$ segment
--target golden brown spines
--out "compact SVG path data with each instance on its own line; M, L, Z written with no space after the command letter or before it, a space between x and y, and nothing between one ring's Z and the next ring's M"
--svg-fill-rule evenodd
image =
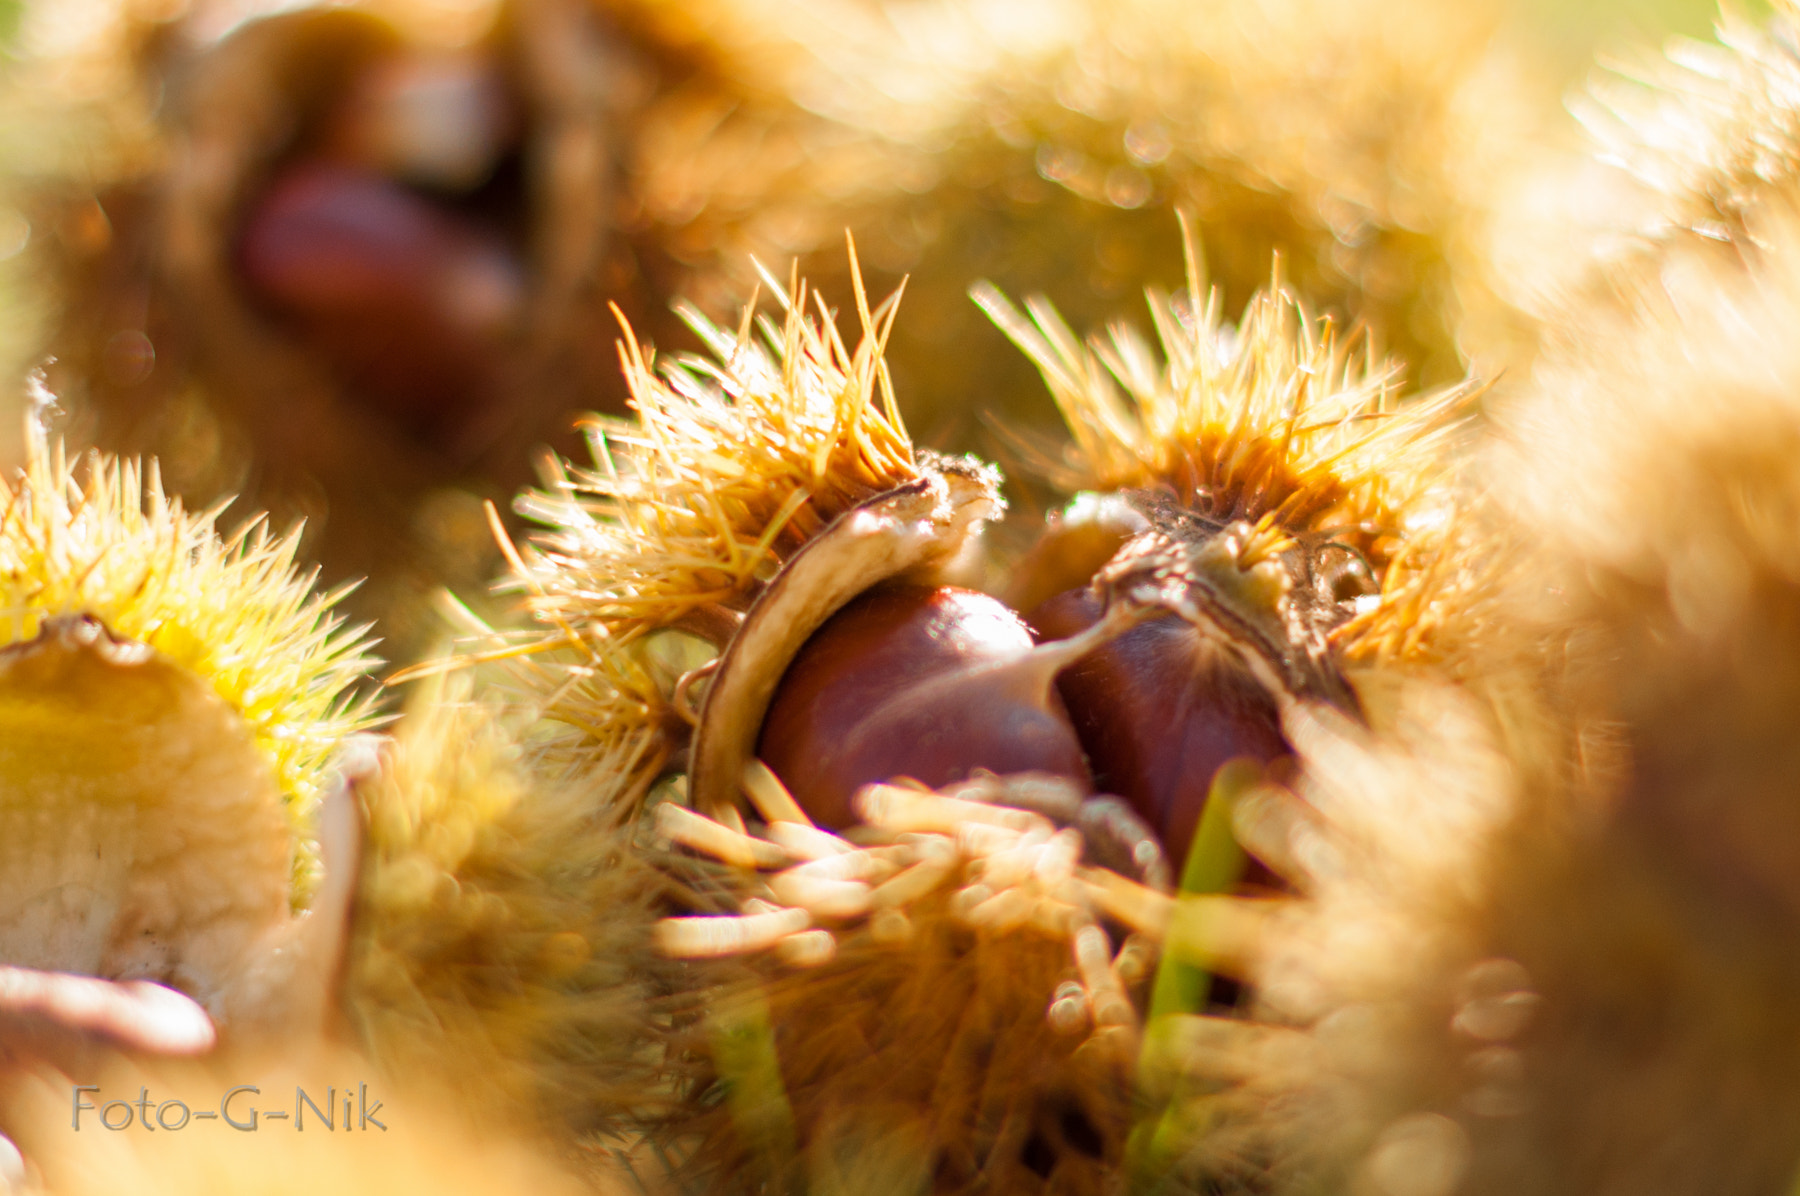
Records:
M1800 495L1800 408L1795 403L1796 234L1792 216L1766 205L1757 214L1757 247L1729 256L1671 241L1655 265L1612 276L1625 304L1575 310L1525 392L1499 407L1481 465L1491 504L1481 515L1516 564L1487 603L1488 631L1460 661L1461 693L1392 677L1396 713L1375 741L1334 731L1296 741L1310 763L1306 793L1338 865L1312 879L1311 926L1262 977L1266 988L1312 993L1310 1004L1271 1012L1313 1027L1324 1070L1301 1090L1343 1134L1334 1165L1373 1182L1430 1169L1449 1191L1769 1191L1791 1184L1800 1160L1792 1039L1800 991L1787 949L1800 909L1792 878L1794 744L1800 698L1795 651L1800 612L1791 511ZM1301 1128L1296 1150L1328 1139Z
M651 925L664 885L632 847L632 828L610 787L631 780L628 771L595 769L583 777L554 779L530 769L496 707L470 702L465 685L433 682L416 694L380 773L358 786L368 819L368 840L345 979L345 1004L363 1043L386 1073L409 1083L429 1075L449 1080L461 1093L465 1113L485 1122L499 1118L526 1132L546 1133L565 1144L655 1116L665 1100L647 1044L655 1034L648 1002L662 965L651 947Z
M1367 654L1375 643L1396 644L1395 610L1420 605L1405 596L1422 571L1453 569L1440 561L1454 491L1447 483L1450 447L1466 434L1465 415L1476 389L1470 383L1408 400L1400 388L1397 366L1377 362L1366 343L1340 338L1331 319L1318 320L1274 278L1271 290L1256 296L1235 328L1222 323L1216 290L1203 310L1192 306L1202 287L1191 248L1187 303L1153 293L1149 297L1161 354L1122 323L1083 346L1046 300L1031 301L1029 320L991 288L977 288L976 299L1038 366L1075 440L1059 454L1040 447L1033 454L1048 478L1063 490L1133 491L1161 497L1215 527L1240 521L1251 527L1250 562L1299 543L1339 542L1362 558L1384 595L1334 634L1353 651Z
M920 476L880 356L896 308L890 303L872 315L863 304L864 338L853 352L841 341L821 300L817 317L808 313L805 288L793 295L769 281L786 317L779 327L746 311L736 334L718 328L691 308L684 311L710 355L657 364L634 340L621 350L636 419L596 419L591 426L594 469L557 467L550 489L522 501L524 512L551 525L533 604L544 616L621 635L674 624L704 606L741 609L758 589L759 577L854 504Z
M865 335L854 351L844 345L821 302L817 317L804 311L807 295L769 283L787 316L779 327L747 311L735 335L688 311L711 355L656 363L638 346L622 351L639 419L599 421L593 433L594 468L553 465L548 489L521 498L521 509L552 528L515 560L517 577L544 629L476 655L515 658L524 696L571 732L548 743L557 751L605 754L625 736L642 767L645 784L682 748L697 717L690 695L785 565L830 525L884 495L919 485L939 494L952 480L987 495L979 519L997 509L997 474L986 466L916 456L900 420L880 352L895 311L890 303L873 312L856 292ZM971 530L971 517L952 520L963 534Z
M22 477L0 483L0 641L14 643L35 637L46 618L92 616L120 637L138 641L201 680L243 719L255 743L271 764L297 841L294 881L298 900L311 885L309 829L332 758L348 737L372 724L374 709L353 687L373 664L361 629L345 628L331 610L341 593L318 595L294 563L298 532L273 538L259 520L224 538L214 531L218 510L191 515L163 491L156 471L96 454L71 464L61 445L29 431L30 456Z

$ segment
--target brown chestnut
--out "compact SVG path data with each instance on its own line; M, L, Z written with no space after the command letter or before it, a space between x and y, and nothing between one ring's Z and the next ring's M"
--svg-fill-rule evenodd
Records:
M237 247L241 273L254 295L286 319L401 426L428 441L448 438L499 383L500 348L521 314L525 291L524 269L505 241L482 225L383 176L360 168L313 161L287 167L260 198L246 221Z
M978 768L998 773L1041 772L1067 777L1087 789L1091 780L1079 739L1053 683L1055 664L1033 650L1033 638L1027 624L1002 601L962 588L885 583L846 604L812 636L785 672L763 724L758 751L811 817L827 827L843 828L856 822L850 799L865 784L907 776L935 788L966 778Z
M1273 699L1239 663L1180 617L1167 615L1144 622L1096 648L1059 674L1056 686L1073 720L1099 788L1123 796L1159 836L1168 859L1179 870L1192 841L1216 771L1230 759L1247 756L1265 764L1289 754ZM1031 613L1030 623L1045 640L1064 640L1093 626L1101 617L1104 601L1093 587L1083 587L1058 594Z

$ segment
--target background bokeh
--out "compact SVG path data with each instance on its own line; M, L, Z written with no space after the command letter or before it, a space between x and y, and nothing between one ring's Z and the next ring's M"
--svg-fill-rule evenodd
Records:
M813 3L811 24L749 0L677 6L530 4L506 55L516 76L567 74L575 93L592 83L528 27L560 9L600 13L605 36L644 47L654 80L643 97L615 85L593 149L541 148L583 136L579 120L530 133L558 176L582 177L582 153L620 151L631 218L596 250L578 187L517 217L530 223L538 291L556 291L545 264L595 253L583 292L529 299L567 329L497 364L469 419L395 435L394 399L365 420L313 342L265 350L239 302L157 274L179 229L160 208L169 178L194 191L205 153L237 153L229 169L257 176L256 117L238 115L229 85L173 136L175 71L248 18L309 6L233 0L0 0L0 462L17 462L29 371L57 353L47 377L63 402L54 419L76 443L162 457L167 484L197 505L244 493L226 522L266 509L278 526L303 518L327 583L368 577L349 609L381 623L392 659L417 658L441 631L430 598L444 584L477 601L498 562L481 504L491 500L520 533L508 499L531 478L534 447L581 452L572 424L582 409L622 410L607 302L618 301L639 333L669 351L695 344L666 307L679 294L724 322L755 280L745 262L754 251L780 275L793 255L855 335L840 229L854 228L873 295L912 277L889 357L917 441L1001 459L1018 504L1036 503L1025 443L1053 443L1058 426L1031 368L963 297L969 283L987 277L1016 298L1045 292L1080 333L1142 313L1140 290L1182 286L1181 247L1171 207L1198 212L1201 240L1228 316L1242 308L1280 250L1287 280L1322 309L1365 319L1414 385L1518 375L1532 357L1537 316L1601 229L1633 225L1618 173L1599 168L1562 99L1582 90L1601 62L1653 55L1669 35L1708 37L1716 10L1703 0L1537 0L1316 8L1290 0L1235 7L1236 28L1159 26L1150 0L1140 29L1120 26L1118 56L1095 55L1091 12L1069 2L1063 23L1005 21L1003 5L973 6L975 33L926 24L927 3ZM393 0L370 7L450 42L492 14L486 0ZM243 212L201 203L184 212L189 226L231 225ZM448 370L480 375L489 365L476 350ZM268 381L247 417L224 396L253 392Z

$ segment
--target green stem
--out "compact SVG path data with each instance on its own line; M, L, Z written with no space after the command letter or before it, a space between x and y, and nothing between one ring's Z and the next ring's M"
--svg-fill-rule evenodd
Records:
M793 1111L782 1079L769 1009L765 998L749 996L718 1007L710 1018L709 1033L713 1058L733 1123L749 1149L762 1157L777 1187L793 1178L789 1173L798 1149Z
M1227 892L1242 877L1246 859L1232 828L1232 812L1242 796L1261 782L1261 767L1249 758L1230 760L1214 774L1198 827L1183 866L1177 897ZM1177 957L1165 948L1154 979L1139 1063L1140 1079L1154 1069L1159 1056L1171 1050L1171 1018L1203 1012L1211 990L1211 973ZM1132 1131L1125 1150L1132 1193L1153 1192L1178 1154L1181 1125L1178 1113L1185 1094L1177 1091L1166 1104L1147 1111Z

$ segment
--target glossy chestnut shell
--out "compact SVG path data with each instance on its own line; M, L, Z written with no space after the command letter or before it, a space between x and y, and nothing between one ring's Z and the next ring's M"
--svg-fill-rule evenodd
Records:
M1001 601L973 590L890 583L871 589L842 608L811 637L785 673L763 724L757 752L816 821L836 829L855 823L851 798L863 784L908 777L935 788L966 778L978 768L998 773L1041 772L1067 777L1087 788L1091 779L1080 741L1047 670L1027 659L1034 642L1027 624Z
M1289 754L1274 701L1251 675L1183 619L1169 614L1140 624L1091 652L1059 674L1056 686L1073 720L1100 789L1123 796L1157 834L1172 865L1179 869L1192 841L1215 774L1226 761L1245 756L1266 764ZM1065 639L1090 627L1102 616L1102 599L1095 590L1085 587L1057 594L1030 614L1031 624L1045 640Z

